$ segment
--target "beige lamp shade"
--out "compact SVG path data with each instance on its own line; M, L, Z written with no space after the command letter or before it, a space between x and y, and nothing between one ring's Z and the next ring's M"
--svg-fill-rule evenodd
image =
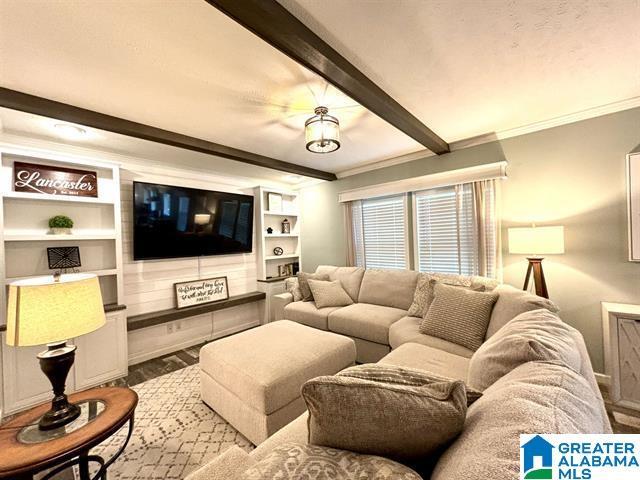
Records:
M564 226L553 226L537 227L532 227L508 228L509 253L516 254L535 255L560 254L564 253Z
M93 274L71 274L60 276L59 281L55 281L53 276L39 277L13 282L9 286L6 339L7 344L13 346L28 346L52 343L77 337L96 330L105 324L105 315L98 278Z

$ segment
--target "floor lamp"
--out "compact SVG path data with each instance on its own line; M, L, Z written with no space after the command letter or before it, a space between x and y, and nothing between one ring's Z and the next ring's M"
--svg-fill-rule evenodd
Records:
M509 253L514 254L525 254L529 263L524 283L523 290L528 290L530 278L533 274L536 295L546 298L549 298L546 282L542 266L543 255L564 253L564 226L559 226L537 227L535 225L531 227L508 228Z

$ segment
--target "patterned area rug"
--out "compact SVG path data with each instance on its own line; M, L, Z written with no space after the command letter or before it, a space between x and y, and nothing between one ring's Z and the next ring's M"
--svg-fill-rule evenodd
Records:
M235 444L248 451L254 448L251 443L221 417L205 405L200 398L199 365L193 365L142 383L132 388L139 394L139 403L136 410L134 431L126 450L108 470L108 479L113 480L181 479L231 446ZM91 451L109 459L124 442L128 427L125 426L109 440Z

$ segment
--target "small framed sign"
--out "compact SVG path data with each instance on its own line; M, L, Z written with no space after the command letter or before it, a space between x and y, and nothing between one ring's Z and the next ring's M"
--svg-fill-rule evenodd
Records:
M89 197L98 197L97 172L45 165L18 162L14 162L14 176L13 183L14 191L19 192L37 193L41 194Z
M206 304L221 300L225 300L229 298L227 276L185 282L175 283L177 309L203 304Z

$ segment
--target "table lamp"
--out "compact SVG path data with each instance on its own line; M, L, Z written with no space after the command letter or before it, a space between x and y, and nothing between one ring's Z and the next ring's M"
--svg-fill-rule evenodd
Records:
M527 291L531 274L533 273L536 295L546 298L549 298L547 287L542 266L543 255L550 254L564 254L564 226L557 226L537 227L534 225L530 227L508 228L509 253L514 254L526 254L529 262L524 284L523 289Z
M68 402L65 392L65 386L67 375L74 362L76 345L66 345L66 340L89 333L103 326L106 322L98 277L93 274L69 274L32 278L13 282L9 286L7 318L6 343L11 346L30 346L47 344L47 349L37 355L42 370L51 383L54 396L51 409L42 416L38 423L40 430L51 430L68 424L79 416L80 410L77 405Z

